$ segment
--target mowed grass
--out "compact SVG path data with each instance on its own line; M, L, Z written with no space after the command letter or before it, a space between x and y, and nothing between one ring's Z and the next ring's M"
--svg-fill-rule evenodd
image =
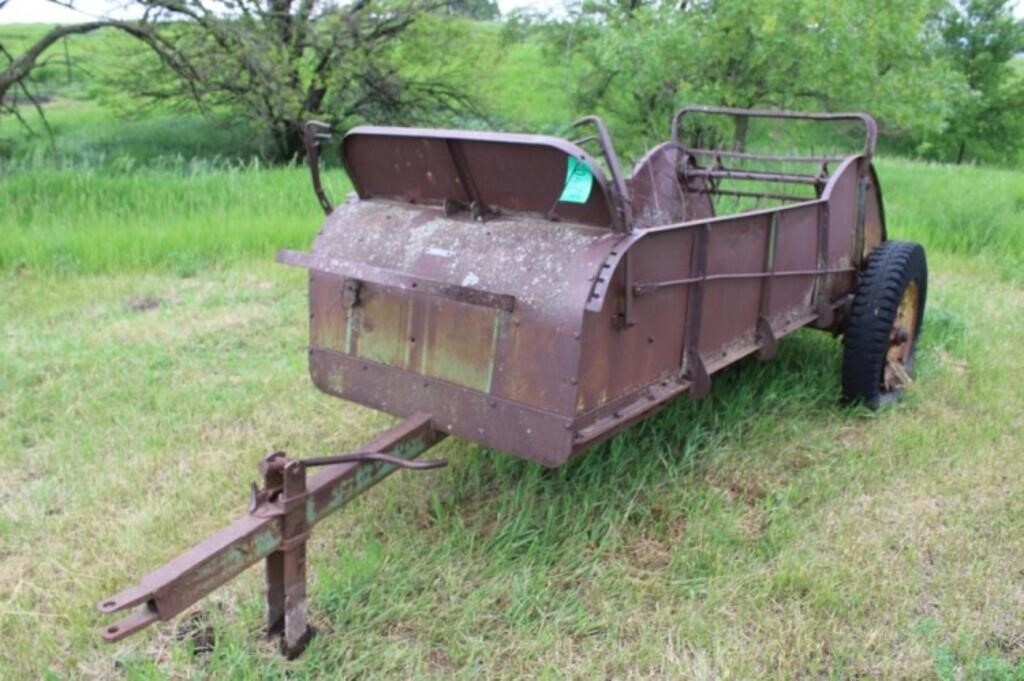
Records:
M321 218L301 168L262 168L21 169L0 181L0 291L0 677L432 678L1024 678L1024 543L1024 429L1022 336L1021 174L883 160L880 169L892 238L915 238L929 247L932 281L917 383L904 403L874 415L837 404L840 344L811 330L784 340L779 358L765 365L749 360L716 376L711 397L698 403L684 399L565 468L551 471L452 439L435 452L452 463L445 471L397 474L316 530L310 552L312 617L320 633L302 659L286 664L261 636L262 571L256 567L179 619L112 647L99 643L95 604L243 513L257 461L274 448L302 456L350 450L393 420L317 393L305 373L306 287L304 273L268 264L274 249L308 245ZM340 198L345 180L330 176Z
M316 393L305 374L305 291L303 273L254 264L184 278L157 274L8 279L1 304L0 477L0 633L3 677L254 677L487 678L573 677L748 678L810 676L924 678L1017 678L1024 670L1019 612L1024 605L1024 521L1021 357L1016 348L1024 291L969 260L938 255L918 382L905 403L875 415L837 405L839 344L810 330L786 340L773 363L746 362L720 375L707 401L682 401L569 466L554 472L452 440L435 452L452 462L446 471L397 475L317 529L310 553L313 622L321 632L303 658L288 664L262 639L261 569L255 569L178 620L114 647L99 644L94 604L244 512L248 484L263 453L280 447L300 456L350 450L391 420ZM213 632L213 651L195 650Z

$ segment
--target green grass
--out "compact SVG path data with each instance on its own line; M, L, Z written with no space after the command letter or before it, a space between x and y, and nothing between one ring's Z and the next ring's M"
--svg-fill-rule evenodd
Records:
M56 165L118 168L128 164L164 167L182 164L193 159L239 163L260 157L260 137L245 123L225 117L209 119L193 114L156 111L142 118L112 119L110 110L93 102L84 102L68 99L57 99L47 105L47 120L54 137L52 144L41 122L26 112L26 119L33 129L31 134L12 117L0 118L0 159L10 159L11 170L28 167L50 167L56 155Z
M453 462L445 472L399 474L317 531L311 552L313 622L322 632L302 660L287 666L258 635L262 616L258 568L202 603L191 615L112 648L98 644L94 604L240 514L259 456L275 447L305 455L352 449L390 419L316 393L305 371L305 282L302 273L268 264L275 248L307 245L320 219L302 168L225 167L203 162L133 169L24 167L0 182L3 271L0 334L0 635L4 640L0 676L263 677L289 673L298 677L557 677L790 678L794 676L1015 679L1024 675L1019 627L1021 543L1024 522L1021 360L1015 341L1024 332L1018 175L972 167L958 169L883 159L880 168L892 238L917 238L929 248L933 278L918 381L904 405L873 415L837 406L839 343L809 330L787 340L773 363L746 362L716 377L713 395L701 402L682 401L569 466L552 472L453 440L438 453ZM213 652L194 654L190 631L211 627L217 640ZM965 221L975 208L989 219ZM345 178L331 176L338 197Z
M106 109L56 86L57 160L39 151L41 144L0 122L0 142L17 157L0 168L0 635L0 678L721 678L1023 679L1024 527L1024 388L1018 339L1024 334L1024 173L881 158L879 167L891 238L920 240L928 248L932 278L917 382L901 405L873 414L837 405L840 344L826 335L806 330L784 340L774 362L745 361L715 377L712 395L699 403L684 399L564 468L552 471L451 439L436 452L452 462L446 471L399 473L317 529L310 550L312 617L320 633L302 659L286 664L260 635L262 570L253 569L182 617L112 647L99 643L95 604L241 514L261 455L278 448L303 456L350 450L393 420L314 391L306 371L306 280L303 272L270 264L275 249L307 246L322 218L303 167L265 168L251 161L244 132L165 112L115 127ZM548 78L544 87L500 90L510 117L540 129L567 116L569 105L538 58L528 45L497 66L512 83ZM327 176L335 201L349 188L340 171ZM194 642L212 630L214 650L197 652Z
M322 216L313 196L304 167L266 168L256 163L158 158L144 164L122 154L102 165L68 162L60 168L46 161L13 163L0 181L0 236L0 272L24 269L52 272L97 274L133 270L167 270L183 274L252 257L270 258L276 249L303 247ZM1024 178L1020 172L969 166L951 166L882 158L878 166L887 215L896 237L920 241L930 250L982 257L1010 278L1019 278L1024 242ZM326 182L335 201L341 200L351 188L341 171L328 171Z
M672 678L834 676L1017 678L1023 670L1018 620L1024 519L1021 360L1014 341L1024 330L1022 288L964 257L937 255L919 378L906 403L874 415L837 406L839 343L809 330L787 340L773 363L747 362L718 376L706 401L682 401L564 469L550 471L453 440L441 446L451 468L426 474L399 474L317 530L311 551L313 621L321 633L301 660L286 665L258 635L262 617L258 568L202 603L193 615L111 648L98 643L95 603L243 512L248 482L262 453L278 447L302 456L351 449L390 419L316 393L305 374L305 283L303 273L253 262L184 279L167 273L61 277L34 273L8 278L0 308L0 461L0 556L0 630L4 676L255 677L271 676L404 678L665 677ZM212 653L192 654L189 630L210 625L217 639Z
M887 218L902 238L921 242L930 248L958 254L990 257L1002 262L1007 272L1019 277L1021 261L1024 256L1024 175L1021 171L1003 170L973 166L934 164L892 159L882 159L879 171Z
M32 270L72 273L99 273L129 270L170 270L186 276L206 267L219 266L254 256L269 260L278 248L306 246L323 215L312 194L307 171L302 168L262 168L253 164L230 166L201 160L183 163L181 168L132 167L131 157L122 157L121 166L18 169L0 182L0 203L6 207L0 217L0 271ZM331 171L325 179L335 200L343 199L350 187L342 173Z

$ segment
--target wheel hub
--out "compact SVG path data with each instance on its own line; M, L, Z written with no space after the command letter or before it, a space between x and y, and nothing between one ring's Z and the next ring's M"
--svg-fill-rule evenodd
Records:
M882 380L884 389L890 391L904 388L912 382L910 374L918 323L919 289L917 280L910 282L901 298L890 334Z

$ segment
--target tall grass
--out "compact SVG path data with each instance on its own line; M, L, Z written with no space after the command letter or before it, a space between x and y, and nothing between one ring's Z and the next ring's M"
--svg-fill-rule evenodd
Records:
M0 270L27 269L73 273L97 273L143 269L170 270L185 276L207 266L229 263L245 256L271 257L276 248L307 246L322 216L311 191L306 170L297 167L265 168L254 162L242 165L201 161L182 162L179 166L134 168L130 159L97 167L81 166L17 168L0 181ZM330 172L327 179L335 197L342 197L350 185L341 173Z
M891 236L918 241L929 247L946 252L967 255L982 255L1006 262L1019 264L1024 257L1024 172L966 165L961 166L885 158L879 165L880 180Z
M260 164L159 157L142 167L129 157L116 156L99 164L82 163L20 162L6 166L0 186L0 272L24 269L73 273L104 273L151 269L191 274L198 270L251 257L269 258L277 248L307 246L322 216L310 190L307 170L299 166L268 168ZM932 251L985 257L1013 276L1024 257L1024 173L971 166L951 166L882 158L878 165L890 238L919 241ZM331 169L326 176L333 197L341 198L351 187L341 171Z
M103 166L117 159L129 158L139 164L167 165L167 159L225 159L237 162L260 156L262 136L246 121L228 117L204 117L197 114L152 111L141 117L114 116L112 111L93 102L58 99L47 104L46 116L52 140L39 119L30 115L25 116L31 131L11 117L0 118L0 159L7 158L39 166L55 162L59 165L70 163Z

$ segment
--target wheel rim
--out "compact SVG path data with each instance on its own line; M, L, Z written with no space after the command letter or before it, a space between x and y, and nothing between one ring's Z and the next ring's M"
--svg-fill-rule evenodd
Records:
M919 286L915 279L907 287L900 301L889 338L889 345L886 356L882 379L883 387L886 391L895 391L906 387L911 381L910 373L912 366L916 335L918 330Z

